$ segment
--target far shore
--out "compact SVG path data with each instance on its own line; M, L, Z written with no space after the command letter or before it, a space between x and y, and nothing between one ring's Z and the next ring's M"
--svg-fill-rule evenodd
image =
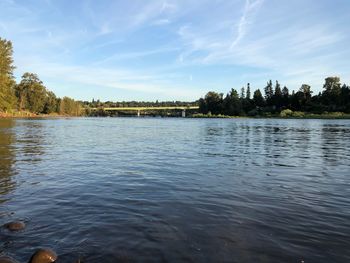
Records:
M0 119L17 118L58 118L71 117L75 117L77 116L72 116L56 114L38 114L25 111L21 112L16 112L10 113L0 112Z
M194 114L189 117L196 118L243 118L264 119L315 119L350 119L350 114L343 113L339 112L332 112L328 113L318 114L299 112L295 112L295 114L287 115L288 116L283 116L280 114L271 114L252 116L234 116L224 115L218 114L220 115L204 114Z
M219 114L217 115L207 114L203 114L199 113L190 115L185 118L222 119L350 119L350 114L342 113L334 112L336 113L329 113L319 114L305 113L301 112L295 115L286 116L282 116L279 114L272 114L257 116L235 116L223 115ZM92 117L97 117L95 116L88 116L84 115L78 116L67 115L53 114L38 114L27 112L20 112L8 113L0 112L0 119L46 119L63 118ZM113 116L110 118L122 118L135 117L138 115L131 115L127 116ZM180 118L182 117L166 116L162 116L160 117L175 118ZM147 117L153 117L148 115L147 115ZM107 118L102 116L98 117ZM140 118L145 117L144 115Z

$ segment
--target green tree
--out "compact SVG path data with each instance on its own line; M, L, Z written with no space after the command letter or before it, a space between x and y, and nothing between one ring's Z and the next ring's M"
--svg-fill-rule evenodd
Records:
M258 107L263 107L265 104L265 102L261 92L258 88L257 90L254 91L253 98L254 104Z
M251 98L250 83L247 83L247 84L246 99L248 100L252 99Z
M210 113L215 114L220 114L222 113L223 95L222 93L218 93L211 91L205 95L205 98L200 100L199 102L200 112L206 114L210 112Z
M19 102L19 106L20 110L28 110L34 113L43 113L44 109L47 99L47 91L41 80L40 80L36 74L30 73L24 73L21 81L16 87L16 94L18 98Z
M302 85L299 91L302 92L304 97L305 103L310 101L312 96L311 86L307 84L302 84Z
M350 87L345 84L344 83L341 89L341 96L340 94L341 100L341 104L343 111L347 112L348 114L350 111Z
M76 116L80 116L81 114L81 104L78 102L68 97L64 97L60 100L59 112L63 115Z
M15 67L13 65L13 50L11 41L8 41L4 39L0 38L0 111L6 111L15 108L16 98L14 93L15 79L14 81L13 71Z
M199 112L206 114L208 113L208 110L206 102L204 98L200 98L198 101L199 108Z
M290 103L289 102L289 97L290 97L288 88L285 85L282 90L283 104L283 106L288 108Z
M271 80L270 79L267 83L266 87L264 89L265 93L265 97L266 103L268 106L271 106L273 102L272 100L273 100L274 93L273 89L273 85Z
M341 93L341 87L340 78L338 77L326 77L325 82L324 87L323 85L324 90L322 94L322 100L324 104L329 106L329 111L335 110L340 103L341 99L340 97Z
M234 89L232 89L230 93L229 92L225 98L224 103L225 115L235 116L239 116L243 114L242 101L241 103L242 98L239 97L238 92Z
M339 91L341 86L340 79L339 77L328 77L325 79L325 83L323 87L324 87L325 91L329 93L333 91Z
M241 93L240 98L243 99L246 97L245 89L243 86L241 89Z
M247 87L245 96L242 100L241 98L242 104L242 106L244 114L248 113L249 112L254 109L253 100L252 102L251 98L250 83L247 83Z
M58 112L58 99L57 99L55 94L51 91L48 91L46 95L46 98L43 112L46 114L55 113L53 112Z
M277 108L279 111L280 109L283 105L283 97L281 87L278 81L276 80L275 88L274 99L274 104Z

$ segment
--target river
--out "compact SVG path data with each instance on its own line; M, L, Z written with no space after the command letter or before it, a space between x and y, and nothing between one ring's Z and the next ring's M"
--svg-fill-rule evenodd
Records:
M26 262L37 247L51 247L59 256L58 262L72 263L78 258L87 263L138 262L290 262L321 263L350 262L350 120L220 119L154 118L74 118L69 119L29 119L0 119L0 225L13 220L24 220L27 226L24 231L10 232L2 228L0 232L0 252L12 256L20 262Z

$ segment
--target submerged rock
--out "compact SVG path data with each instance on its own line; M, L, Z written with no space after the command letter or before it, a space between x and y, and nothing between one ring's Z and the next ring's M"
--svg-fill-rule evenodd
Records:
M19 231L24 229L25 227L25 223L21 221L15 221L7 223L3 226L6 228L11 231Z
M10 257L6 256L0 256L0 263L18 263L17 261Z
M51 263L56 261L57 260L57 256L55 252L50 249L39 249L33 254L29 262L30 263Z

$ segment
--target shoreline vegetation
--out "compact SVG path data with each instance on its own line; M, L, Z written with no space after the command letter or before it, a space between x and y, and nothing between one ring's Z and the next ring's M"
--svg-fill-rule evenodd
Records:
M44 114L36 114L31 112L25 111L12 111L10 112L0 112L0 118L56 118L67 117L71 117L68 115L61 115L56 113Z
M79 116L96 117L135 116L135 112L121 111L108 111L104 108L133 107L180 107L199 106L199 110L187 110L186 116L194 118L283 118L306 119L350 119L350 86L340 83L340 77L326 77L322 92L314 95L310 85L302 84L298 91L290 91L285 85L282 89L279 82L275 80L275 84L270 80L263 89L264 96L260 89L256 89L251 95L251 88L249 83L238 92L235 88L226 94L209 91L204 97L192 102L175 101L153 102L134 101L124 102L118 102L94 100L90 101L77 101L68 97L59 98L53 92L48 90L36 74L27 72L23 74L20 82L16 83L13 72L15 68L13 58L12 42L0 37L0 118L40 118L73 117ZM140 114L144 116L181 117L181 111L172 111L166 110L156 111L148 110Z
M279 114L271 114L259 116L236 116L224 115L218 114L220 115L204 114L200 113L194 114L189 117L196 118L222 118L220 119L229 118L227 119L234 118L251 118L255 119L264 118L287 119L350 119L350 114L348 114L341 112L336 112L317 114L301 112L294 112L296 113L287 116Z
M275 119L350 119L350 114L345 113L341 112L334 112L318 114L309 113L301 112L294 112L288 115L280 114L269 114L258 116L234 116L218 114L218 115L198 113L191 114L186 118L203 119L255 119L259 119L263 118L268 119L270 118ZM106 117L104 116L96 116L82 115L78 116L66 115L61 115L56 113L48 114L35 114L27 111L23 112L19 112L15 112L9 113L0 112L0 118L6 119L10 118L25 119L45 119L64 118L87 117ZM118 117L135 117L135 115L124 115ZM170 116L156 115L146 115L149 116L168 117ZM174 117L173 115L169 117Z

